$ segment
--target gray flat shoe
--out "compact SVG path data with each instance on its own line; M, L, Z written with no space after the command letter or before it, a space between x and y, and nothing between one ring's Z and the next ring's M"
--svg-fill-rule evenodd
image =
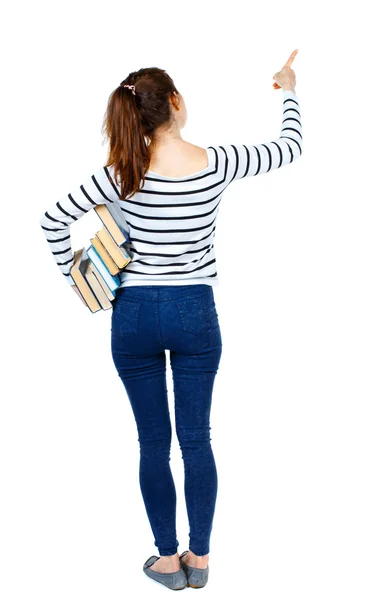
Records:
M180 564L187 577L188 586L194 588L199 588L203 587L207 584L208 580L209 572L209 566L203 569L199 568L192 567L186 564L182 559L188 552L188 550L182 553L179 558L180 560Z
M152 555L144 564L143 569L144 573L149 577L169 588L173 590L177 590L184 589L187 585L187 578L183 568L175 572L171 573L160 573L150 569L150 568L160 557Z

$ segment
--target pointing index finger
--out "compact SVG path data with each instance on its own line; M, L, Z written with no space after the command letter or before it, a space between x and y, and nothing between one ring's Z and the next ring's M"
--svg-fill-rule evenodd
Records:
M285 64L285 66L291 67L291 65L298 51L298 49L297 49L293 51Z

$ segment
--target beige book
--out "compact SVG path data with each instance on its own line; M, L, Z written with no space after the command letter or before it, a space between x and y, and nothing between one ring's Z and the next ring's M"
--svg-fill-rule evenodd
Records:
M120 270L118 266L110 255L106 248L97 235L90 239L91 243L95 249L106 266L111 275L117 275Z
M125 256L122 250L118 245L107 229L105 227L100 230L96 232L96 235L101 242L105 247L107 251L121 270L132 261L131 256L127 254L127 252L124 248Z
M123 212L119 205L115 202L109 202L111 203L98 205L94 207L95 212L101 220L103 224L110 233L116 244L119 246L129 241L128 225Z

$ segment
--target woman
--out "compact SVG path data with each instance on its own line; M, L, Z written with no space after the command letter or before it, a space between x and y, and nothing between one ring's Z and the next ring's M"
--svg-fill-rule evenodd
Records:
M110 95L104 123L110 146L107 164L99 169L78 188L47 209L40 222L56 262L70 284L75 285L70 274L73 258L70 242L70 224L98 204L118 202L129 224L131 261L120 274L121 282L113 302L111 340L113 361L127 393L136 420L140 450L139 482L148 518L160 556L151 556L142 567L146 574L171 589L181 589L187 586L203 587L208 581L209 546L217 494L217 472L210 440L210 413L214 381L221 357L222 340L212 287L218 283L213 242L219 205L224 190L234 180L262 174L293 162L303 153L299 103L295 91L295 75L291 67L296 49L281 70L274 75L274 87L283 91L283 117L280 137L266 144L210 146L205 149L184 141L181 135L187 116L184 100L167 73L159 68L144 68L129 74ZM169 463L172 431L168 405L166 377L166 350L170 350L175 402L175 426L185 468L185 496L190 528L189 550L178 556L175 519L176 491Z

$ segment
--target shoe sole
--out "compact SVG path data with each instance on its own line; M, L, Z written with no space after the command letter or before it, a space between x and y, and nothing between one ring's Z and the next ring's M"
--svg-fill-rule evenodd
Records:
M157 584L161 585L164 587L173 591L179 591L187 588L188 586L188 584L180 588L172 588L163 584L161 581L157 580L154 578L147 575L148 578Z
M161 585L173 591L177 591L185 589L188 587L188 584L182 587L178 588L173 588L169 586L166 586L163 582L158 580L151 576L150 576L144 571L148 578L157 584Z

